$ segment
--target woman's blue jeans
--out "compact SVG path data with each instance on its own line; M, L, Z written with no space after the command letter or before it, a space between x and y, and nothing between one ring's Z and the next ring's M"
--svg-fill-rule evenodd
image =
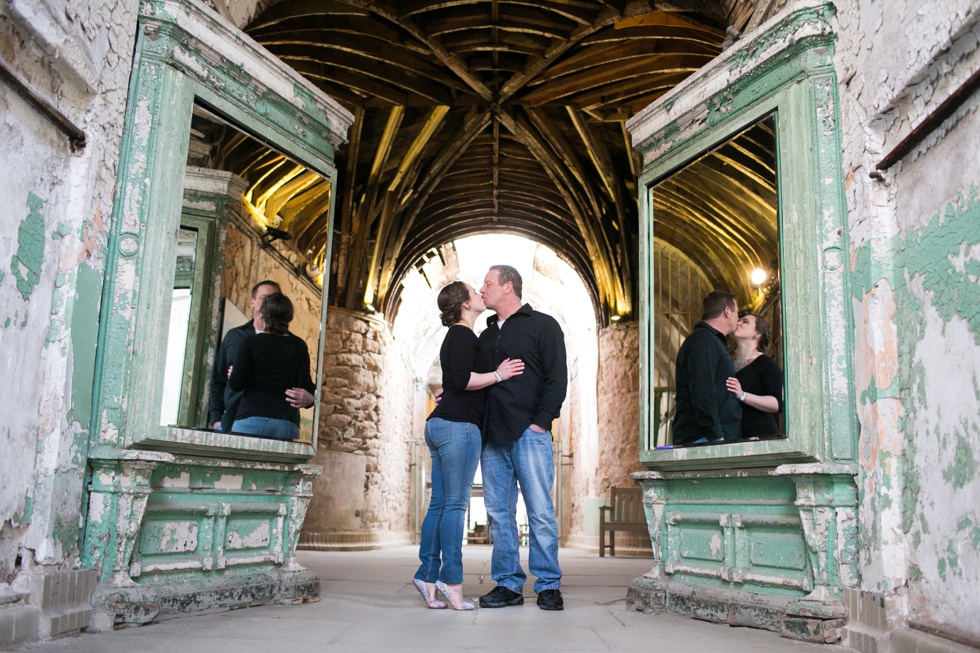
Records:
M299 426L290 420L254 416L235 420L231 430L235 433L249 435L258 435L280 440L296 440L299 436Z
M421 564L414 578L430 583L440 580L447 584L457 584L463 582L462 547L465 516L471 494L473 480L480 458L482 441L479 428L473 424L432 418L425 423L425 441L431 452L432 464L431 476L432 488L428 510L422 524L419 556Z

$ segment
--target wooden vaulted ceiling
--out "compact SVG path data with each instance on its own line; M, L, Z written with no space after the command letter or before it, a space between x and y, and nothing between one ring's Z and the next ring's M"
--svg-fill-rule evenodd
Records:
M356 310L373 305L391 319L397 310L402 278L433 248L463 236L498 231L521 234L553 249L579 272L590 291L601 322L635 312L637 242L637 164L623 123L720 53L729 27L742 31L755 9L753 0L675 0L671 1L529 0L285 0L269 5L246 28L247 33L354 113L348 144L339 149L330 302ZM303 236L305 248L323 247L327 237L321 228Z

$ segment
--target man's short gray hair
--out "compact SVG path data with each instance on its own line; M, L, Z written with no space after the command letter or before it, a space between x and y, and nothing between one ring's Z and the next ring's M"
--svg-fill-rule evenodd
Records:
M498 272L498 284L503 285L509 282L512 283L513 289L518 299L522 298L522 278L520 274L514 267L507 265L494 265L489 268Z

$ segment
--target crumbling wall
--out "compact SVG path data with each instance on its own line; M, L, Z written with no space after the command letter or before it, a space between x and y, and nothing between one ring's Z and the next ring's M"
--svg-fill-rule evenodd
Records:
M76 629L87 620L91 574L72 571L78 561L100 306L115 179L136 26L137 1L64 3L47 0L10 0L0 4L0 65L5 70L0 86L0 160L5 162L0 189L6 205L0 215L0 371L4 379L0 392L0 542L0 645L40 636L50 637Z
M0 185L6 205L0 216L0 367L6 380L0 392L0 476L4 480L0 492L0 583L12 581L17 572L36 565L71 568L77 556L99 314L107 236L136 26L137 1L96 1L66 5L46 0L13 0L0 6L0 61L15 81L0 82L0 159L6 162ZM25 101L32 94L39 103Z
M938 626L939 630L980 635L974 612L980 601L980 474L980 230L980 167L976 155L980 142L976 84L966 82L980 67L980 6L969 0L921 3L904 0L890 3L842 3L839 9L838 67L849 224L851 286L855 341L854 361L858 419L860 424L860 555L861 589L888 597L889 619L918 621Z

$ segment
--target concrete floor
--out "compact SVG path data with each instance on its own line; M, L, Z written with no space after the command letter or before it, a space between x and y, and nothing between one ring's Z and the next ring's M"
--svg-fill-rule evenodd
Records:
M285 653L315 651L371 652L471 652L556 651L688 653L788 652L843 653L849 649L797 642L766 631L712 624L670 615L643 614L626 608L625 595L630 581L650 569L650 559L599 556L572 550L562 549L564 612L546 612L536 608L531 580L525 587L525 606L465 612L426 609L411 581L418 563L414 546L367 552L300 552L299 561L322 579L322 601L302 605L259 607L165 621L161 623L98 634L83 634L47 642L39 642L5 650L38 653L192 653L237 652ZM495 586L490 577L490 546L468 546L464 547L465 595L473 600Z

